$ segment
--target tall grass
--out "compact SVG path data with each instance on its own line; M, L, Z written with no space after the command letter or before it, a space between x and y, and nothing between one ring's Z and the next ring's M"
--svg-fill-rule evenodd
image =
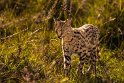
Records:
M68 6L70 10L63 11L63 7L66 1L60 0L34 0L36 1L30 0L25 1L23 0L2 0L0 3L0 41L0 83L16 83L25 82L52 83L50 82L57 83L66 83L64 82L73 83L123 83L124 81L124 56L123 58L124 52L124 40L123 42L124 34L123 24L124 20L124 5L122 0L81 0L83 1L78 0L74 0L70 1L69 6ZM61 40L57 38L57 36L54 30L54 26L53 18L60 20L64 20L68 18L72 18L73 20L72 27L79 27L86 23L90 23L95 25L99 28L101 33L100 42L100 46L101 52L100 50L101 57L100 59L103 64L97 63L97 70L96 77L94 73L90 77L86 76L82 76L81 80L76 73L77 65L79 61L76 55L72 56L72 67L71 72L69 77L65 77L63 73L63 59L61 45Z

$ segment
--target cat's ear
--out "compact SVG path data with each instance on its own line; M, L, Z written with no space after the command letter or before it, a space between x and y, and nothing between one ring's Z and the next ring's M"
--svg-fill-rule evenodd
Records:
M66 23L69 25L71 25L72 21L72 18L68 19L66 19Z
M54 23L56 20L54 17L53 19Z
M72 22L72 18L68 19L66 19L66 22L71 23Z

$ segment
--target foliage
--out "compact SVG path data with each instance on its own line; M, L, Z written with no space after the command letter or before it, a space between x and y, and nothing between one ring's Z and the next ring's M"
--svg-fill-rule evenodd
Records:
M73 83L123 83L124 81L124 72L123 74L124 68L124 30L123 26L124 20L124 0L71 0L68 5L66 10L66 0L1 0L0 3L0 60L0 83L16 83L25 82L52 83L50 82L57 83L66 83L64 82ZM63 62L61 44L61 40L57 38L57 36L54 30L54 18L59 20L63 20L73 18L72 27L79 27L86 23L90 23L95 25L99 28L101 33L100 42L100 49L101 47L100 53L101 55L100 62L97 62L97 72L95 76L94 72L91 76L84 76L80 79L76 72L77 65L79 60L77 55L72 56L72 67L71 72L69 77L65 77L63 73Z

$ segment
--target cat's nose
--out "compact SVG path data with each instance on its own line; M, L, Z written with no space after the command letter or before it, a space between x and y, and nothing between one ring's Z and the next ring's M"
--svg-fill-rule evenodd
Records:
M58 35L58 38L61 39L61 36Z

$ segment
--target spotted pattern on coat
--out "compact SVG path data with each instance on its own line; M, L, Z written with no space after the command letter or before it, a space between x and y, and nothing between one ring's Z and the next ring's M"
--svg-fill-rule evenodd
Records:
M87 69L87 73L91 73L92 70L95 70L96 62L99 57L99 33L100 35L99 29L95 26L91 24L86 24L78 28L72 28L71 25L71 20L68 20L68 19L64 21L55 21L54 25L56 33L57 33L58 37L58 38L62 39L62 45L64 60L64 66L65 74L68 75L71 67L71 56L74 52L75 53L79 55L79 59L80 61L77 69L77 73L79 74L83 74L83 72L82 72L84 64L90 64L89 68Z

